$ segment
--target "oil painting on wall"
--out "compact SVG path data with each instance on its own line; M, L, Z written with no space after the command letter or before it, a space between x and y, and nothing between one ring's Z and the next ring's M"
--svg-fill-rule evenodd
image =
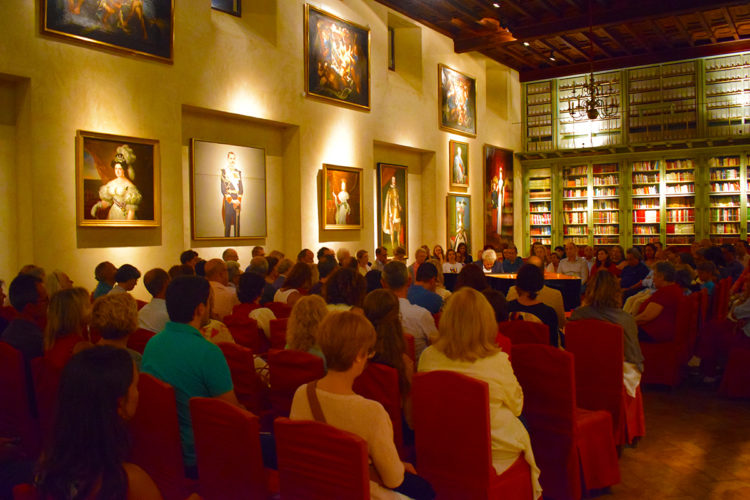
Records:
M457 250L459 245L463 243L467 248L466 254L471 256L471 209L470 196L466 195L454 195L450 194L446 197L447 203L447 223L448 249L452 249Z
M400 246L408 251L407 241L408 227L407 180L407 167L403 166L384 163L378 163L377 168L378 207L377 214L378 239L377 244L386 248L389 255L393 255L393 251Z
M450 189L457 187L463 187L465 188L469 186L469 144L464 142L449 140L449 167Z
M476 136L476 80L466 75L439 63L438 68L439 123L440 128L470 136Z
M320 198L322 202L321 211L322 224L324 229L358 229L362 227L362 202L361 187L362 169L323 164L322 180L323 192Z
M513 152L489 145L484 145L484 195L485 217L485 243L491 243L499 241L499 236L512 241L513 237L514 214L513 203Z

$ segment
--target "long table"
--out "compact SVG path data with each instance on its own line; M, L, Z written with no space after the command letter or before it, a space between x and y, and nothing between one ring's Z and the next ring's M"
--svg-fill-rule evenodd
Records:
M569 311L579 306L581 302L580 298L581 294L581 281L578 277L555 273L545 272L544 279L547 286L560 291L563 298L565 311ZM490 286L507 294L511 286L515 285L516 278L517 274L488 274L487 276Z

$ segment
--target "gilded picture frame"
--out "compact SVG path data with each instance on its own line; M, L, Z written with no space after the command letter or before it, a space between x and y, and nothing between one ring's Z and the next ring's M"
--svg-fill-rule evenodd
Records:
M304 43L305 78L305 95L334 103L363 110L370 110L370 29L305 4ZM331 50L331 42L334 38L348 50L341 52Z
M406 166L384 163L377 163L377 182L376 186L377 198L377 209L376 226L378 230L377 244L386 248L389 255L393 255L395 249L401 245L408 252L408 170Z
M464 194L448 194L446 197L446 211L447 243L446 251L450 249L457 250L459 243L465 243L467 247L467 255L471 255L471 196Z
M442 64L438 64L438 111L439 127L444 130L454 132L471 137L475 137L477 132L476 99L476 79Z
M267 237L267 191L266 152L264 148L221 143L193 138L190 143L190 191L192 240L238 240Z
M513 151L485 144L483 149L484 167L483 203L484 207L484 242L497 241L502 237L513 240L514 216L513 194L514 190Z
M76 209L78 226L101 227L155 227L160 225L160 169L158 140L122 136L79 130L76 136Z
M241 0L211 0L211 8L215 10L229 14L237 17L241 17Z
M324 230L342 230L361 229L363 225L362 168L347 167L327 164L323 164L322 177L322 192L320 198L321 224Z
M174 0L152 0L148 2L120 2L112 0L41 0L41 27L42 33L71 40L98 47L150 58L171 63L173 56L174 19Z
M451 190L457 188L469 188L469 144L465 142L450 140L448 156L449 187Z

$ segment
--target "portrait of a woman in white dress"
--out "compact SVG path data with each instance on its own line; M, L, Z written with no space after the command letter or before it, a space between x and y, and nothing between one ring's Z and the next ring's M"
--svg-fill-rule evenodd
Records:
M116 149L116 153L111 163L114 172L115 178L105 183L99 190L99 200L91 209L91 215L96 218L100 210L109 210L106 219L111 220L137 220L137 210L142 200L142 196L139 190L133 182L135 175L134 165L136 157L131 147L123 144Z
M351 212L351 208L349 204L349 193L346 187L346 180L341 180L341 187L339 193L332 192L336 207L335 216L336 224L343 225L347 225L347 217Z

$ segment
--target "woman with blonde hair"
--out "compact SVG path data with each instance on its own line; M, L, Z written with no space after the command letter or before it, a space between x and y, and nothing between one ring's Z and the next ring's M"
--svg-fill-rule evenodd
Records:
M112 295L105 295L99 298L94 302L91 315L90 329L102 336L96 345L108 345L126 350L140 370L141 357L140 353L127 347L129 335L138 329L138 310L136 300L129 294L116 294Z
M287 344L286 349L306 352L313 354L322 358L325 366L325 357L319 347L317 340L317 334L319 325L328 313L328 309L324 300L319 295L310 295L300 298L292 309L287 325L286 340Z
M91 313L91 307L88 291L80 286L68 289L61 290L51 296L49 304L44 339L45 358L49 360L56 369L61 370L73 355L83 349L91 346L89 341L88 329Z
M388 490L393 490L418 500L435 498L430 484L418 476L412 465L401 461L394 443L392 425L388 414L380 403L364 398L353 391L354 380L364 371L377 339L375 330L368 320L361 314L349 311L329 313L320 324L318 332L318 342L328 364L328 372L323 378L300 387L294 395L290 416L294 420L316 420L359 436L366 441L371 464L371 477L377 477L377 481L370 480L370 498L390 498L393 494Z
M523 392L514 374L507 354L497 347L494 342L497 332L497 324L492 307L481 293L466 286L453 294L441 316L438 339L433 345L424 350L419 360L418 372L446 370L460 373L488 383L489 389L492 460L496 472L500 474L513 464L522 452L531 469L534 498L540 498L539 470L536 465L528 433L519 418L523 405Z

